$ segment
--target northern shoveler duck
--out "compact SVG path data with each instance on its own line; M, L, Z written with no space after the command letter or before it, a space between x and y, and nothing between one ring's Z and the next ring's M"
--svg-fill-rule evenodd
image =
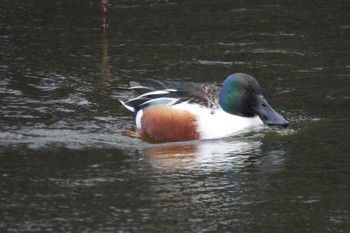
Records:
M210 139L223 137L235 134L252 127L263 125L279 125L286 126L290 123L274 110L268 103L262 94L261 88L256 79L249 75L241 73L235 73L226 78L221 87L217 85L180 82L162 81L147 79L140 82L130 82L130 88L133 92L133 98L126 100L119 100L123 105L132 112L137 128L142 134L163 142L185 141L203 139Z

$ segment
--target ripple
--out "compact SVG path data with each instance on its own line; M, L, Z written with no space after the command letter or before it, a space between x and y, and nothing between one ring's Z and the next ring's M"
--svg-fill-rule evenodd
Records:
M236 62L218 61L201 60L199 60L197 61L197 62L203 65L217 65L230 66L234 64L236 64ZM239 64L242 62L237 62Z

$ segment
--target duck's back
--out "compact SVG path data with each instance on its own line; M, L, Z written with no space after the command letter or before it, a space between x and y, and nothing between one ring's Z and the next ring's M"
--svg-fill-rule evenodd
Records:
M219 94L220 86L213 84L203 84L186 82L166 81L162 81L150 79L146 79L139 82L130 82L131 89L133 89L133 94L134 98L139 96L156 91L160 91L165 90L169 93L164 93L163 95L151 96L153 95L148 96L149 99L163 97L177 98L182 100L191 102L195 103L211 108L217 106L217 101Z

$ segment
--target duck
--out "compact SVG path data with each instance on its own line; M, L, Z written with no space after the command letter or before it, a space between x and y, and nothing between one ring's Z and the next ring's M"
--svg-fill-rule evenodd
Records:
M173 142L212 139L227 137L233 135L239 134L263 125L274 126L288 126L289 122L275 110L272 108L264 97L260 86L256 79L252 76L244 73L235 73L228 76L221 85L206 83L180 82L174 81L162 81L151 79L145 79L139 82L133 81L130 82L131 98L120 98L119 101L125 108L131 111L139 137L148 137L160 142Z

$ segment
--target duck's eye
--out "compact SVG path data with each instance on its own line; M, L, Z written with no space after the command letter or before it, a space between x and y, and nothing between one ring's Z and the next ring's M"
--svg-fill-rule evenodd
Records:
M246 89L245 88L241 88L240 91L242 93L246 93Z

